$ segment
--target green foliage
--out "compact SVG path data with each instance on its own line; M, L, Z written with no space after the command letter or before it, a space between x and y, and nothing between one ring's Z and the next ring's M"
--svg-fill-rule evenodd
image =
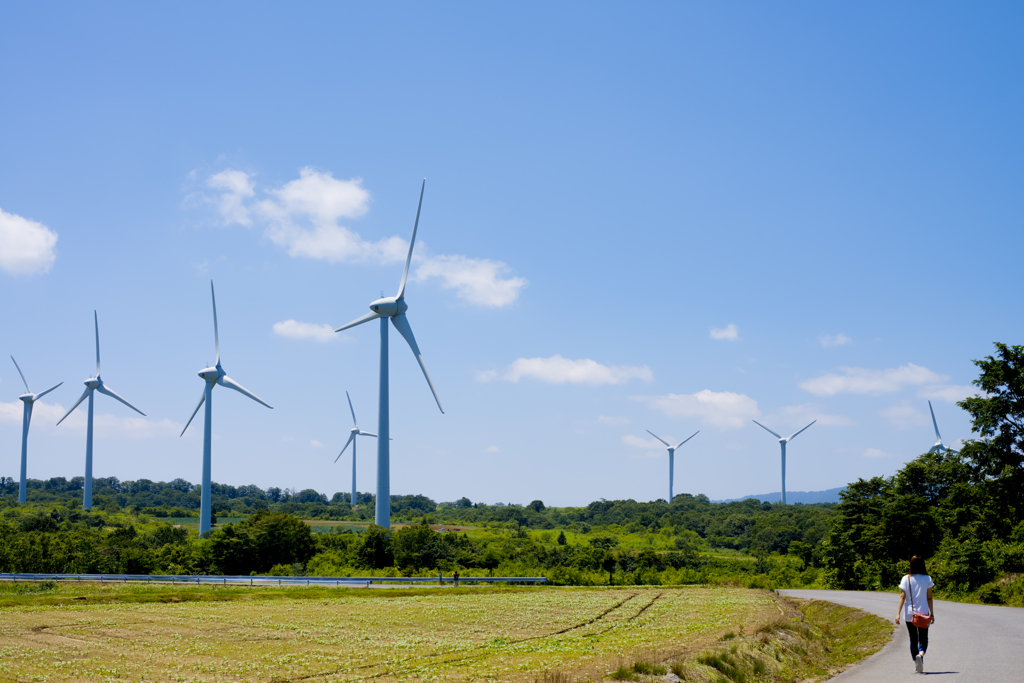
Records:
M394 554L392 544L392 531L376 525L371 525L362 536L361 543L356 550L356 556L360 566L371 569L377 569L394 565Z
M210 554L213 564L214 572L232 575L266 572L276 565L285 564L305 563L316 554L316 545L309 527L296 518L286 514L261 511L238 524L229 524L212 532L209 540Z

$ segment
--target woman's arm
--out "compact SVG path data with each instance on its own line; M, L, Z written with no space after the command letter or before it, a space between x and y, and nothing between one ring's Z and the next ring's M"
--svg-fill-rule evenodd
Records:
M930 586L927 590L927 600L929 608L931 623L935 623L935 619L933 603L932 589Z
M895 619L895 623L897 626L900 622L900 619L903 612L903 609L906 598L906 593L901 590L898 611L897 615Z

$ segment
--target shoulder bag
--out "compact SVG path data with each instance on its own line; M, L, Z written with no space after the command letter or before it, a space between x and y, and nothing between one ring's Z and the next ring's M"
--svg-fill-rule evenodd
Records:
M913 587L911 577L908 573L908 592L910 597L912 616L911 623L916 627L926 629L931 625L931 620L929 615L918 613L914 607L913 602Z

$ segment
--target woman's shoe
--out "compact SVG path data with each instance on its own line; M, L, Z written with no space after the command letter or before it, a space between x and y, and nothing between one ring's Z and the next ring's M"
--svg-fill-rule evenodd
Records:
M916 673L923 673L923 669L924 653L919 652L915 660Z

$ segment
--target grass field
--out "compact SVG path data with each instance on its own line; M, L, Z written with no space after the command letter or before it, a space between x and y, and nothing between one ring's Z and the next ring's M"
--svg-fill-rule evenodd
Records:
M526 588L436 590L220 589L205 587L187 590L137 586L103 587L65 585L50 591L20 595L8 594L0 613L0 681L267 681L458 680L533 681L548 671L571 672L573 678L600 680L625 661L666 659L713 644L727 633L750 633L783 614L775 597L767 592L725 587L587 589Z

